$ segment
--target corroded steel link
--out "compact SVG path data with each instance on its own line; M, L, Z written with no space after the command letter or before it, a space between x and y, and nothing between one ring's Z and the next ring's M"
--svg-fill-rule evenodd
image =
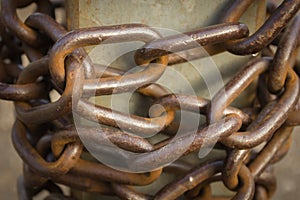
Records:
M226 163L222 172L222 176L224 185L231 190L233 190L237 188L239 183L238 176L238 174L242 165L249 153L249 150L245 150L233 149L227 155Z
M87 119L92 121L99 122L112 126L117 127L121 127L126 130L130 130L130 132L136 132L146 134L151 134L156 133L162 130L171 123L174 118L174 110L168 110L166 115L160 116L158 114L153 116L159 116L152 118L146 118L134 115L130 115L109 109L99 105L95 106L87 101L83 100L80 100L77 109L78 113ZM148 96L155 98L159 98L169 93L168 91L161 86L156 84L151 84L147 86L139 88L137 91L142 94ZM84 96L90 93L90 91L95 91L99 85L99 80L95 80L85 81L83 94ZM117 69L112 71L108 68L103 72L98 72L104 77L117 77L125 73ZM87 87L91 87L91 89L86 89ZM91 110L87 113L86 110ZM137 126L134 124L138 124ZM143 129L140 128L143 127Z
M255 60L248 63L246 67L232 78L225 86L225 87L220 89L219 91L213 98L210 105L210 109L208 113L208 119L207 117L208 122L213 122L221 118L226 107L232 103L241 93L243 91L263 72L268 68L270 61L269 59L263 59L259 60Z
M67 33L66 29L64 28L56 22L53 18L48 15L41 13L33 13L26 19L25 24L30 27L37 29L47 35L51 40L56 41L61 38L61 37Z
M39 37L37 33L22 22L17 15L16 10L19 7L23 7L31 3L35 2L34 0L26 1L22 1L14 0L10 1L2 0L1 3L1 17L3 20L6 26L7 27L19 38L24 42L34 46L39 47L42 43L43 45L43 38ZM38 0L44 2L49 2L46 0Z
M207 179L201 183L199 184L191 190L185 193L185 197L189 198L190 199L195 199L197 196L197 199L208 199L212 198L212 190L210 186L211 183L221 181L221 177L220 175L216 175ZM227 199L229 199L228 197Z
M163 106L165 110L161 110L157 109L153 112L153 115L159 115L168 110L185 110L206 115L208 111L208 107L210 103L210 101L201 97L184 95L180 94L172 94L170 95L163 96L159 99L157 100L152 104L158 104ZM238 115L241 120L242 118L243 124L249 124L251 120L248 114L243 112L243 111L233 107L227 107L224 111L223 115L234 114Z
M293 110L299 98L299 81L297 76L291 68L289 71L289 77L286 84L286 89L284 93L270 112L266 113L260 113L265 115L264 121L259 121L255 120L252 124L259 123L261 126L256 126L256 130L251 130L251 132L240 132L223 139L222 142L230 147L235 148L251 148L262 143L266 139L270 138L270 137L274 132L277 129L283 124L287 117L286 113L287 113ZM211 108L207 116L209 121L212 122L222 117L222 112L259 74L266 70L269 64L269 61L265 59L259 60L249 64L246 68L235 76L230 82L226 84L225 88L221 90L213 98L211 104ZM259 115L257 118L261 118ZM285 105L284 107L280 105Z
M71 172L64 175L53 177L50 179L55 182L62 184L67 185L75 189L81 190L89 192L94 192L107 195L112 195L112 189L106 183L97 181L94 180L86 177L80 176L71 173ZM25 167L25 169L23 170L26 177L22 177L22 179L18 182L22 181L23 183L24 184L19 183L20 187L23 187L22 192L26 192L26 193L30 194L33 188L45 189L43 187L43 185L49 180L46 178L44 178L33 172L29 167ZM19 196L23 196L25 195L21 195Z
M81 76L75 75L69 77L70 82L68 82L64 91L61 98L56 102L45 105L38 106L31 108L28 104L24 102L20 102L16 103L17 107L17 112L19 115L21 120L29 120L37 117L34 116L40 115L44 112L51 112L53 115L47 115L42 118L39 117L40 120L34 120L33 123L42 123L50 119L54 119L63 113L70 112L71 108L71 100L73 85L74 84L73 79ZM139 117L131 117L121 113L119 113L119 117L117 119L117 112L113 112L108 109L98 106L95 111L94 106L87 102L79 101L78 108L79 112L85 115L86 112L80 110L82 104L85 109L89 108L95 112L97 112L97 118L92 114L92 119L98 119L102 122L109 125L123 124L128 127L126 124L130 123L132 127L132 122L134 119L139 123L133 123L134 124L142 125L148 128L151 133L156 133L162 129L166 126L172 121L173 117L173 112L168 112L166 124L160 124L155 122L163 122L165 117L166 116L159 117L151 121L147 119ZM25 83L23 76L24 77L33 77L29 79L31 81L38 77L42 75L47 75L48 71L47 68L48 58L44 58L39 61L33 63L26 68L20 77L18 82ZM28 21L35 24L35 26L42 27L41 16L46 20L52 24L51 20L43 17L42 14L37 14L35 15L31 15L28 19ZM61 28L55 31L56 34L53 34L52 39L56 39L64 34L64 32ZM137 127L138 129L131 128L132 131L136 132L141 131L141 127ZM77 72L74 74L81 73L79 69L74 69L72 73ZM40 74L32 74L31 71L42 71ZM144 92L151 93L152 89L148 89L144 88ZM128 76L129 79L133 78L133 76ZM112 120L108 120L110 115ZM112 121L115 117L116 122ZM102 112L102 121L100 118ZM119 79L116 76L115 80ZM97 80L93 81L94 82L99 81ZM89 85L87 83L83 85ZM39 68L39 70L34 69ZM90 114L87 118L89 118Z
M116 182L118 183L131 185L142 186L147 185L153 182L159 178L162 172L162 168L160 168L154 171L145 173L129 173L116 170L99 163L92 162L80 159L74 167L70 172L72 174L89 178L93 180L103 181Z
M115 129L109 128L95 128L88 127L84 128L76 129L82 131L94 140L97 144L101 145L105 145L104 138L110 140L114 144L126 150L139 153L152 151L154 148L146 139L123 132ZM57 157L61 154L67 144L76 142L80 142L80 139L74 126L73 128L57 132L53 137L51 146L53 154Z
M299 9L300 0L284 0L280 6L271 1L266 7L269 17L255 33L248 37L249 31L247 25L237 22L254 0L234 0L220 19L221 23L199 29L187 30L186 33L163 37L154 29L142 24L129 24L84 28L68 31L55 20L55 9L64 6L64 2L60 0L1 0L0 40L0 99L13 101L17 114L12 133L13 145L23 161L23 174L18 180L18 199L31 200L43 191L50 193L45 199L75 199L73 192L68 195L61 189L60 184L75 190L99 195L112 196L121 199L165 199L224 200L271 199L276 189L276 181L272 167L288 153L293 140L291 133L294 127L300 124L299 76L300 70L298 59L300 20L299 16L294 17ZM232 78L210 99L183 93L173 94L156 81L163 76L168 66L217 54L226 51L240 55L251 54L261 52L262 57L253 59L237 72L232 73ZM137 72L131 73L122 66L117 67L94 64L84 47L94 45L115 44L133 41L143 42L144 46L136 51L133 58L140 68ZM140 108L143 114L147 112L146 108L151 108L148 116L122 112L98 104L94 105L90 100L107 95L120 94L133 91L147 98L147 106ZM111 145L107 141L119 149L123 157L127 152L137 156L127 164L143 170L139 173L127 172L115 169L95 160L84 146L82 136L88 139L109 156L115 156ZM232 104L256 79L254 99L247 107L233 107ZM181 111L200 117L206 117L206 123L199 122L194 131L186 124L179 121ZM212 148L221 152L213 161L191 160L203 148ZM17 9L29 6L34 3L37 9L23 23L17 15ZM222 182L227 189L234 192L231 196L221 194L216 196L211 185L216 182ZM78 128L73 118L72 111L87 123ZM54 101L50 97L53 90L59 93L58 100ZM29 65L24 66L21 56L27 56ZM101 127L93 127L88 124L95 123ZM163 185L165 175L170 179ZM155 167L146 171L150 165ZM179 130L184 133L176 135Z
M158 99L170 93L165 89L165 88L158 84L154 83L144 87L138 88L137 91L138 92L146 96L150 96L156 99ZM103 78L107 77L120 76L124 75L125 71L107 66L99 65L95 64L95 77L98 78L103 77ZM88 96L89 90L86 89L85 84L83 87L83 97ZM93 84L97 87L97 84L99 83L92 83L92 81L89 82ZM100 81L96 79L93 81L95 81L99 82Z
M55 42L66 34L67 34L67 30L61 25L57 22L51 17L43 13L34 13L28 17L24 23L31 27L39 30L45 34L53 40L51 41L55 41ZM92 78L94 74L94 69L92 65L89 63L92 62L88 59L86 51L82 48L79 48L76 53L73 53L77 56L86 58L87 64L83 64L85 75L85 77L90 78ZM41 58L42 56L37 54L39 53L35 51L35 50L31 48L29 52L29 53L33 54L35 56L33 57Z
M211 126L200 129L195 133L191 132L187 133L181 137L175 138L176 140L172 138L165 140L159 146L164 147L157 150L145 155L145 156L135 160L135 164L139 166L146 166L156 161L160 161L163 159L172 160L182 154L186 155L193 152L198 150L202 147L206 147L208 145L214 144L219 137L225 137L233 133L241 127L242 122L235 114L230 114L222 120L211 125ZM182 146L191 141L192 142L186 151L182 151ZM207 136L210 132L212 135L209 139Z
M199 51L199 48L189 49L191 50L182 51L168 55L168 65L173 65L183 63L189 61L190 61L201 58L206 57L209 55L215 55L220 53L226 51L225 46L223 43L219 43L219 44L203 46L201 51Z
M12 137L14 146L19 154L30 167L37 173L43 177L51 177L55 178L61 175L66 174L71 168L71 173L80 175L84 175L88 177L100 180L106 180L110 179L124 184L141 185L145 185L150 183L157 179L161 173L162 170L160 169L148 174L133 174L124 172L120 172L112 169L101 164L93 163L88 161L82 160L78 160L82 150L82 145L75 142L68 143L67 148L60 155L59 159L55 162L46 162L40 155L31 145L28 141L26 137L26 129L22 123L17 120L14 126L13 133Z
M27 140L26 135L26 129L20 121L16 121L13 128L12 134L12 138L14 146L22 159L38 173L45 177L52 176L58 176L67 173L77 162L81 154L82 149L82 145L73 143L73 144L68 145L64 152L56 162L51 163L47 163L32 146Z
M277 96L276 95L271 93L268 88L268 84L267 83L269 78L268 76L268 72L265 72L259 77L257 91L258 94L257 97L258 100L260 105L263 107L268 107L268 104L273 104L270 102L274 102L277 98ZM270 66L271 68L271 65Z
M274 175L274 171L272 167L273 166L269 166L257 179L256 183L259 185L263 186L267 191L269 199L270 198L273 196L276 190L277 185L275 176Z
M288 77L286 83L285 91L271 111L267 113L263 122L257 122L255 121L251 123L257 123L260 125L256 127L256 130L251 130L251 132L239 132L228 137L223 139L222 142L224 145L235 148L251 148L260 144L264 141L270 138L275 131L282 125L287 118L287 115L284 113L288 113L293 110L299 99L299 80L297 76L293 70L289 68Z
M293 136L291 133L290 136L288 138L281 147L275 154L274 156L269 163L270 165L273 164L277 163L278 162L284 158L287 154L288 153L290 148L291 148L293 140Z
M148 42L160 38L159 34L150 28L140 24L123 24L125 25L110 26L106 26L76 30L70 32L55 43L50 52L50 59L49 64L51 76L58 85L62 85L65 79L64 59L76 49L80 47L91 45L98 45L105 41L108 41L105 43L115 43L129 41L141 41ZM131 74L124 76L121 78L104 78L99 86L106 83L106 87L101 94L110 94L116 88L124 88L123 92L126 91L126 87L136 88L137 85L144 86L157 80L163 73L167 64L167 57L162 57L157 60L157 64L151 64L144 70L136 74ZM146 74L149 76L146 80L139 78ZM116 82L119 84L115 86Z
M285 0L258 30L252 35L247 38L228 43L227 50L232 53L240 55L253 54L259 52L271 42L283 29L288 23L296 14L300 7L300 0ZM232 7L228 9L228 14L226 13L224 19L223 17L222 22L233 22L237 21L243 13L243 10L246 10L253 0L248 0L244 1L240 0L236 0L236 2L232 4ZM234 10L240 10L237 12L231 12Z
M213 120L220 118L220 112L224 111L224 106L229 105L233 99L235 99L239 92L231 86L239 85L238 89L245 88L249 83L257 74L262 72L263 68L266 69L263 65L258 64L262 61L258 61L255 63L250 63L249 68L246 67L244 73L246 70L250 71L251 66L259 66L251 73L247 73L247 76L239 74L238 73L234 79L225 86L224 90L221 90L213 99L211 104L212 114L211 116ZM273 116L268 113L274 112L274 106L272 109L262 112L261 114L263 117L258 116L256 120L248 128L248 134L251 133L250 135L244 134L243 140L243 144L251 145L252 142L256 144L252 146L255 146L262 142L272 134L272 132L266 130L266 127L270 127L275 128L274 125L270 126L266 125L267 121L263 120L259 120L262 118L266 118L266 116ZM224 183L228 188L233 189L238 186L238 181L237 174L245 156L250 152L246 150L238 151L240 150L234 150L233 155L229 155L226 165L223 172L223 177ZM272 123L277 120L271 117L269 123ZM233 141L230 145L236 149L236 144ZM229 138L234 136L229 136L228 138L224 138L225 142L229 140ZM245 144L246 137L249 137L249 140ZM221 95L227 98L220 98ZM246 146L239 148L247 148ZM252 67L253 69L256 67Z
M277 131L272 138L259 154L257 156L254 161L249 164L249 169L255 178L259 176L264 170L275 155L284 144L291 134L293 128L291 127L282 126L281 128L277 130Z
M66 86L64 91L59 100L50 103L37 106L33 107L29 104L25 102L15 102L16 107L16 111L19 119L27 124L27 123L34 124L41 124L58 118L61 116L71 112L72 110L72 98L76 98L76 94L79 100L80 92L73 94L74 82L75 78L78 84L83 85L83 77L84 79L83 71L80 66L81 66L77 60L72 57L69 57L66 62L68 67L67 68L68 73L67 76ZM20 83L25 83L24 79L32 80L36 79L40 76L46 75L48 74L47 57L42 59L34 62L24 69L24 74L26 70L26 75L21 75L18 81ZM35 72L42 72L40 73L30 73L33 69L40 68ZM42 114L44 113L49 113L46 115ZM79 82L82 81L82 83Z
M152 135L157 133L163 130L173 121L174 117L174 112L170 111L165 115L157 117L152 118L148 118L135 115L132 115L117 111L98 105L94 105L94 104L84 100L80 100L77 105L76 112L80 113L81 116L91 121L108 125L115 127L119 127L126 131L147 135Z
M136 160L131 163L140 166L146 166L156 161L172 160L182 154L188 154L197 150L204 146L203 144L208 145L213 143L220 136L225 136L232 133L236 132L241 126L241 121L235 114L230 114L223 119L225 120L199 130L195 133L187 133L186 136L181 137L176 140L172 140L172 139L164 141L163 143L158 146L164 146L163 150L161 149L156 150L150 152L143 157ZM185 144L192 140L191 144L185 152L182 152L181 147ZM211 138L209 138L210 142L206 139L206 135L210 132L214 133Z
M13 84L9 84L1 83L0 81L0 98L5 100L20 101L27 101L32 99L36 99L40 97L46 89L45 85L42 83L32 83L21 85Z
M181 195L185 192L193 188L203 181L221 171L223 165L223 161L212 161L214 162L205 163L205 165L199 167L191 172L187 174L182 178L169 184L157 193L155 199L175 199ZM252 199L254 192L254 182L250 172L246 166L242 166L240 172L239 176L242 181L242 183L237 193L232 199L238 200L239 199L244 200L248 199Z
M47 110L53 113L54 115L48 115L49 118L45 117L45 119L43 118L39 121L33 120L38 123L42 123L48 121L50 117L50 119L56 119L60 115L67 112L67 113L71 111L71 101L73 86L73 82L74 76L71 75L69 80L63 93L61 98L56 102L46 105L42 105L31 108L29 104L24 102L20 102L16 103L16 109L18 114L20 114L20 119L26 120L21 116L26 114L26 118L30 117L34 118L34 116L41 115L41 113ZM23 72L20 76L18 83L22 83L33 82L40 76L46 76L49 74L48 63L48 59L49 58L45 57L30 64ZM48 31L43 31L49 34L54 41L67 32L60 26L51 18L40 13L31 15L26 22L43 30L47 30L46 29L45 23L40 22L43 17L44 22L47 21L51 26L54 31L52 34ZM79 66L72 64L73 66L71 71L75 74L75 77L79 78L82 71L74 66ZM68 59L73 59L72 57ZM34 110L34 112L30 111Z
M183 34L175 35L156 40L146 45L135 53L135 60L137 64L142 65L150 62L162 56L178 52L212 44L221 43L230 40L242 38L248 35L249 31L247 27L243 24L237 23L227 23L200 29L196 31L191 32L187 32Z
M43 96L45 90L46 92L47 90L47 86L45 83L41 82L33 82L26 84L12 84L14 79L17 78L22 70L17 64L8 64L4 63L1 59L0 64L0 74L1 72L0 79L0 98L5 100L20 101L28 101L32 99L36 99Z
M153 197L149 195L147 195L141 194L135 191L128 186L124 185L118 184L113 183L112 185L112 189L113 189L115 194L121 199L141 200L149 200L153 199Z
M294 20L287 29L284 34L279 44L273 61L270 67L269 72L268 86L269 90L273 93L278 93L284 86L287 74L288 68L289 66L293 66L293 59L295 63L295 60L298 51L295 52L295 50L298 45L299 38L300 34L300 16L296 16ZM292 56L292 54L296 54L296 55Z
M293 128L284 126L277 130L272 138L268 143L263 149L249 165L249 169L256 180L260 174L271 161L283 146L286 141L290 136ZM249 150L232 150L228 155L227 161L223 173L223 179L224 183L229 189L234 190L238 185L238 173L241 166L246 159L250 152ZM283 151L287 151L284 148Z

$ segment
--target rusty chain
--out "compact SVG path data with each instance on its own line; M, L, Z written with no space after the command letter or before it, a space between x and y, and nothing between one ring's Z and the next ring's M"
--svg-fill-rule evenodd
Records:
M0 99L14 101L17 116L12 131L13 145L24 163L23 174L18 181L18 193L20 199L31 199L45 189L51 194L45 199L73 199L72 194L67 196L58 184L62 184L74 190L118 197L122 199L175 199L182 197L189 199L270 199L276 190L276 180L271 167L286 155L291 145L293 127L300 124L299 113L300 108L299 95L299 62L297 58L299 46L300 17L296 15L300 7L300 0L285 0L278 6L270 0L266 9L270 16L258 30L250 36L247 25L238 22L240 17L254 0L235 0L228 8L219 24L188 32L183 35L173 35L162 38L154 29L142 24L128 24L79 29L68 31L55 20L55 9L64 6L63 1L36 0L1 0ZM215 54L225 51L240 55L261 53L261 58L255 58L242 68L211 100L184 94L172 94L162 86L155 83L169 66ZM91 159L78 134L72 115L72 107L78 115L88 120L108 126L104 128L80 127L85 135L104 148L106 143L100 138L106 137L118 147L130 152L148 154L135 160L135 164L142 166L179 156L175 162L144 173L134 173L117 170ZM140 41L146 44L134 53L135 62L144 69L133 74L111 67L96 67L89 64L88 55L83 47L100 44L106 41L116 43L128 41ZM163 107L154 110L152 118L123 113L100 105L95 106L88 100L92 95L100 96L135 91ZM174 137L178 126L175 121L176 110L183 110L205 116L206 124L197 130L190 145L184 152L180 151L182 145L191 139L188 133L179 138ZM214 148L224 153L220 158L195 164L186 161L185 157L193 154L203 147L215 144ZM231 104L250 84L258 79L256 98L249 108L232 108ZM154 192L143 193L137 189L141 186L146 186L156 182L166 174L173 174L176 178ZM37 10L24 21L18 18L16 10L27 6L36 2ZM217 196L213 193L211 183L222 182L234 195ZM148 138L141 137L140 134L151 135L158 132L165 136L164 140L154 143ZM52 89L60 92L60 98L52 103L49 94ZM208 53L200 52L193 48L195 43L201 44ZM30 62L25 68L21 60L21 55L26 55ZM276 47L276 53L269 49L269 45Z

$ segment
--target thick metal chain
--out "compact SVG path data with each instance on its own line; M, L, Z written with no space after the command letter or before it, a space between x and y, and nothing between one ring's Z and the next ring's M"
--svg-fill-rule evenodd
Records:
M293 127L300 124L299 111L299 63L297 59L299 45L300 17L296 15L300 7L300 0L285 0L278 7L270 1L268 5L269 18L265 22L253 35L249 36L248 26L237 21L254 0L235 0L230 6L219 24L180 35L175 35L162 38L156 31L145 25L139 24L129 24L80 29L69 32L55 20L55 9L64 5L62 1L34 0L1 0L0 85L0 99L14 101L17 116L12 131L13 145L24 162L24 172L18 183L19 199L31 199L45 189L51 193L46 199L70 199L57 184L62 184L77 190L114 196L124 199L176 199L183 196L187 199L270 199L276 190L276 182L271 166L286 156L291 144ZM175 113L178 109L206 116L207 124L199 128L191 144L181 157L193 154L201 148L218 141L214 148L226 153L225 157L192 165L181 158L167 166L145 173L131 173L116 170L98 162L85 159L86 151L78 135L72 116L72 107L82 118L109 126L100 130L89 126L84 129L85 134L101 145L103 141L96 136L100 134L107 137L112 143L125 150L137 153L148 152L146 156L135 161L141 165L170 158L184 145L185 137L173 140L176 130ZM261 58L255 58L242 68L211 100L184 94L171 94L162 86L156 83L167 67L193 59L199 59L208 55L194 49L194 42L202 45L210 55L226 51L240 55L261 53ZM135 60L137 64L145 66L142 71L131 73L109 67L96 69L91 65L83 63L88 56L83 47L100 44L105 41L117 43L127 41L143 41L145 45L135 52ZM100 105L94 106L88 100L92 95L100 96L136 90L141 94L153 100L153 104L161 104L165 110L155 110L155 117L146 117L118 112ZM258 79L256 98L251 107L243 108L229 106L251 83ZM167 184L154 193L145 194L137 191L136 187L148 185L158 180L163 174L176 174L177 178ZM232 197L214 195L211 188L212 182L223 182L227 189L235 193ZM36 2L37 12L31 14L24 22L19 19L16 13L17 8L25 7ZM159 132L167 138L159 143L151 143L149 139L134 134L136 133L150 135ZM60 93L59 101L51 102L49 92L54 89ZM20 58L25 54L30 62L25 69ZM270 45L277 49L275 53L270 49ZM169 150L159 151L167 146ZM122 130L117 129L121 124Z

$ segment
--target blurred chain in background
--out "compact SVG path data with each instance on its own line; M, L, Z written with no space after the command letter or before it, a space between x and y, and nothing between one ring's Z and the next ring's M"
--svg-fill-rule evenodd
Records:
M18 194L20 199L31 199L42 191L48 191L49 195L45 199L72 199L74 190L128 199L271 199L276 189L276 178L272 167L290 151L293 127L299 125L299 59L298 61L300 19L297 13L300 7L300 0L284 0L279 6L270 0L265 7L269 16L264 23L254 34L250 35L246 24L239 23L239 19L248 7L252 4L253 0L235 0L228 8L219 24L187 32L185 36L177 35L162 37L154 29L142 24L127 24L78 29L73 31L67 31L63 21L58 22L55 10L64 8L64 1L32 0L1 0L1 30L0 99L14 101L16 116L12 131L12 139L14 147L23 161L23 174L18 181ZM244 66L209 100L202 97L185 94L173 94L156 82L170 66L196 59L200 59L208 55L194 48L193 43L200 44L211 56L225 51L238 55L259 55ZM104 124L106 128L96 128L88 125L82 130L86 137L93 139L103 149L107 148L101 138L106 137L115 145L127 151L137 153L148 153L145 157L134 161L140 166L146 166L154 162L166 163L175 156L181 157L167 166L143 173L126 172L114 169L92 159L77 133L72 111L89 122ZM135 52L134 57L136 64L143 66L143 70L135 73L120 70L110 66L97 68L89 63L88 53L83 47L100 44L106 41L117 43L136 40L144 42L144 46ZM102 105L94 105L88 100L93 97L123 93L135 90L154 104L161 104L159 108L153 110L154 116L142 116L115 111ZM198 127L191 143L184 152L180 151L190 137L189 131L179 138L175 137L180 122L176 121L176 112L182 110L205 116L206 122ZM235 107L231 105L249 85L257 81L255 100L247 107ZM196 156L200 149L215 144L214 150L222 152L218 158L188 162L188 157ZM175 175L174 179L154 191L140 192L139 187L154 184L168 175ZM17 9L26 7L36 3L36 10L23 21L18 18ZM231 194L215 194L211 185L216 182L222 182ZM153 140L154 136L147 138L139 136L155 134L163 136L162 141ZM59 92L59 100L53 101L50 96L51 91ZM61 185L69 187L72 192L68 194L62 190ZM28 65L23 61L24 54L29 61Z

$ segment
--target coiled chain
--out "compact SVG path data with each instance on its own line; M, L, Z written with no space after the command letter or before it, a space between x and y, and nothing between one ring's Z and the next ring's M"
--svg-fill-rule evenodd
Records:
M300 17L296 15L300 7L300 0L285 0L278 6L270 1L266 8L269 16L262 26L251 36L246 25L237 21L254 0L235 0L228 7L220 23L181 35L175 35L162 38L156 31L145 25L139 24L128 24L79 29L68 32L65 27L55 20L55 9L64 7L63 1L37 0L1 0L0 98L14 102L16 113L16 120L13 127L12 136L13 145L24 163L23 175L18 182L19 199L31 199L43 190L47 190L51 194L45 199L71 199L75 196L65 194L58 184L62 184L74 190L97 194L115 196L121 199L175 199L179 198L194 199L270 199L276 190L276 181L271 167L286 155L291 145L293 127L300 124L299 79L300 63L297 59L299 45ZM239 55L261 54L242 67L233 77L211 100L186 94L172 94L156 82L168 67L194 59L200 59L206 55L194 49L192 43L199 43L211 56L226 51ZM162 162L177 154L178 150L185 145L186 137L174 139L176 131L175 114L179 110L196 113L206 117L206 124L199 127L191 143L177 160L166 166L162 166L152 171L141 173L126 172L109 167L90 158L79 137L73 120L72 111L89 121L106 125L103 129L88 126L82 130L87 138L91 138L103 148L99 135L106 137L119 148L136 153L149 153L145 157L137 159L136 163L143 166L153 162ZM144 42L144 46L136 51L134 57L136 64L143 66L143 70L134 73L115 69L111 66L99 70L86 63L87 53L83 47L100 44L105 41L117 43L136 40ZM154 104L160 104L165 110L154 110L155 116L148 117L122 113L100 105L95 106L89 101L89 97L128 92L134 90L147 98ZM251 84L258 80L255 99L249 107L241 108L232 107L231 103ZM197 153L201 148L216 143L214 149L224 153L219 158L204 161L200 159L197 163L187 162L186 157ZM176 177L155 191L141 192L138 188L160 181L166 174ZM26 7L34 2L38 8L23 22L17 16L16 9ZM215 195L210 185L215 182L222 182L227 189L233 192L228 195ZM138 134L151 135L158 132L165 137L163 141L155 142ZM55 90L61 95L57 101L51 102L49 92ZM25 68L20 57L25 54L30 62Z

